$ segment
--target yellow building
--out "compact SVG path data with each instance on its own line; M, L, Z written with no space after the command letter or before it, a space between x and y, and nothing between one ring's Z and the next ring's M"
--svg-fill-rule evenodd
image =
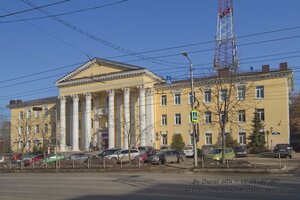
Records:
M144 68L117 62L95 58L57 81L56 85L59 89L59 97L55 97L27 102L11 101L10 107L11 111L11 143L13 151L17 151L24 145L27 149L31 149L39 143L58 145L60 151L71 151L88 150L92 147L107 148L135 146L153 146L157 148L170 145L173 134L181 134L186 144L191 144L191 105L190 80L177 81L167 85L164 79ZM246 144L251 130L251 121L256 110L264 123L264 130L262 130L266 135L266 145L270 148L279 143L289 143L289 93L293 87L293 72L287 68L287 63L281 63L279 69L270 71L268 66L263 66L261 72L238 73L233 76L224 71L217 76L194 79L195 105L199 113L198 117L199 147L205 144L220 144L220 129L219 125L220 119L225 118L229 121L225 131L232 134L233 138L242 144ZM226 101L229 108L227 114L219 112L224 106Z

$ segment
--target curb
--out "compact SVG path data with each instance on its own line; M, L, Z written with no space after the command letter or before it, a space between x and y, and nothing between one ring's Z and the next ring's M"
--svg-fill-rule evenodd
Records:
M282 168L276 168L266 169L268 168L260 169L226 169L207 169L203 168L205 169L197 168L191 170L194 172L215 172L240 173L261 173L278 174L287 173L292 171L296 169L296 167L292 167L286 168L288 167L284 167Z

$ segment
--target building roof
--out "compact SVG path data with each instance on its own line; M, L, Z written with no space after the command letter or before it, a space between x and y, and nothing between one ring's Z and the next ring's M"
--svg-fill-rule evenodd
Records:
M103 81L111 79L118 78L131 75L133 76L135 75L146 74L159 81L163 83L164 79L150 71L145 68L137 66L119 62L104 59L100 58L94 58L76 69L70 73L55 82L55 85L59 87L63 86L86 83L90 82L99 81ZM107 65L121 69L122 69L122 71L110 73L106 74L94 75L91 77L87 77L77 78L75 79L73 78L81 72L87 69L96 63L100 65Z
M253 81L266 79L284 77L284 76L288 76L290 77L290 81L289 86L290 84L292 91L293 89L293 72L291 69L279 70L273 70L265 72L261 71L241 72L232 76L220 76L216 75L205 77L194 77L194 82L195 86L198 85L207 85L214 84L216 80L220 80L220 77L224 83L232 81L233 78L235 82L243 81L247 81L251 80ZM181 86L189 86L191 81L189 80L191 79L183 79L185 80L180 80L174 81L169 85L161 83L155 84L155 88L169 88Z
M58 97L56 96L54 97L50 97L39 99L28 101L24 101L24 102L19 100L15 101L16 100L11 100L11 102L7 107L11 109L18 108L20 108L30 106L37 106L45 104L56 103L59 101Z

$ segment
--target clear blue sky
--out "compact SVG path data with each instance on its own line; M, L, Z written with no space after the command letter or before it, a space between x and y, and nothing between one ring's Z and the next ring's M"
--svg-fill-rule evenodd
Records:
M147 57L156 57L170 55L174 56L157 58L155 63L132 56L112 58L117 56L125 54L84 36L77 32L49 18L27 21L13 22L17 20L46 16L36 10L11 16L3 17L3 15L31 8L30 6L19 0L0 0L0 64L1 68L0 79L0 113L5 114L9 113L4 107L9 103L9 99L18 99L29 100L58 95L57 90L54 86L54 82L65 74L77 68L79 64L53 71L24 78L17 77L45 71L72 64L88 61L88 57L100 57L142 66L164 77L169 74L175 79L188 78L188 69L186 59L179 53L183 51L192 52L210 49L214 48L214 43L190 46L152 53L142 54ZM140 52L203 42L214 40L216 30L217 8L217 0L131 0L120 2L122 0L70 0L70 1L49 7L43 8L52 14L56 14L118 2L113 5L88 11L60 16L61 19L127 51ZM291 67L295 69L295 83L297 91L300 83L299 75L300 67L300 38L294 38L300 35L300 28L291 30L237 39L238 53L241 63L240 70L248 70L251 66L259 70L262 64L270 64L272 68L278 68L279 63L287 61ZM250 34L300 26L299 16L300 0L234 0L234 20L235 32L238 37ZM203 51L189 54L195 66L195 75L200 76L211 74L213 70L212 64L214 51ZM59 0L53 1L47 0L41 1L31 0L39 6L61 1ZM290 37L277 41L248 45L244 44L255 42ZM258 56L274 55L265 57ZM23 84L19 82L29 82Z

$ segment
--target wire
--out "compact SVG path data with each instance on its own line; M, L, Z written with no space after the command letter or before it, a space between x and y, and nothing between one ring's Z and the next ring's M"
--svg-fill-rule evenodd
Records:
M41 28L36 25L33 24L29 22L26 22L27 24L36 29L44 33L54 39L58 41L75 50L88 57L89 57L89 54L83 51L83 50L76 47L72 44L64 40L63 40ZM1 9L7 12L8 12L8 10L0 6ZM16 15L15 17L21 20L23 19L21 18L20 17Z
M123 1L119 1L102 5L92 7L88 8L80 9L68 12L57 14L52 15L54 16L62 16L70 14L73 14L86 11L93 10L110 6L122 3L129 1L130 0L121 0ZM49 16L45 16L41 17L27 18L26 19L20 20L1 21L0 20L0 24L3 23L8 23L19 22L35 20L41 19L50 18ZM32 9L30 10L34 10L36 9Z
M57 2L41 6L34 8L24 10L15 12L14 13L4 14L6 15L1 15L0 18L4 18L6 17L15 15L31 11L42 8L44 8L60 4L65 3L70 1L72 0L63 0L58 2Z
M86 31L62 19L52 15L51 13L43 9L39 8L37 10L42 13L48 16L52 19L73 30L83 35L100 43L113 49L127 54L132 56L137 57L143 60L144 60L158 64L166 63L173 64L177 64L173 62L159 60L149 57L147 57L129 50L123 48L119 46L105 40ZM19 0L29 5L34 8L37 8L38 6L28 0Z

